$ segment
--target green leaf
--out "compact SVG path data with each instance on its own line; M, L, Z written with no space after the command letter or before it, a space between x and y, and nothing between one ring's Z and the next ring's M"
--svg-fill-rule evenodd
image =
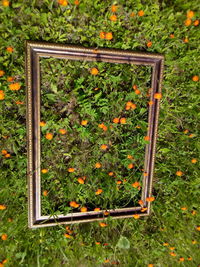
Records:
M116 246L122 249L129 249L130 248L130 244L129 240L125 237L123 236L122 235L118 241Z

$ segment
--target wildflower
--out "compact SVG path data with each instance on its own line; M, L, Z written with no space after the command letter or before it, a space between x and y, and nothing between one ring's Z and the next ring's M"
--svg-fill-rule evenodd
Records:
M150 41L147 43L147 47L150 48L152 46L152 42Z
M106 35L106 33L104 32L100 32L99 36L100 36L101 39L105 39Z
M199 81L199 76L195 75L192 77L192 80L196 82Z
M46 122L42 121L40 123L41 128L42 126L43 128L46 124Z
M0 210L5 210L6 208L7 207L3 204L0 204Z
M75 5L79 5L81 3L77 0L75 0L74 3Z
M127 155L128 160L129 159L133 159L133 156L131 155Z
M64 135L65 134L68 132L64 129L59 129L59 133Z
M183 174L183 172L181 171L177 171L176 174L178 176L182 176Z
M103 144L102 143L101 148L103 150L105 150L109 147L107 145Z
M186 211L187 209L187 207L182 207L181 210Z
M113 121L113 123L117 123L115 124L119 123L120 119L118 118L114 118Z
M98 224L102 227L106 227L108 225L106 223L102 222L101 222Z
M111 40L113 37L113 36L111 32L110 32L106 33L105 39L106 38L107 40Z
M177 255L173 252L170 252L170 255L174 257Z
M108 127L107 129L107 126L103 125L102 129L105 131L107 131Z
M68 172L72 173L73 172L75 171L75 168L68 168Z
M192 134L191 134L187 137L192 138L196 135Z
M99 72L97 68L92 68L90 71L91 74L93 75L97 75Z
M141 210L141 212L144 212L148 209L143 207Z
M175 250L175 247L169 247L170 250Z
M147 197L146 200L147 202L151 202L155 200L155 197Z
M86 120L82 120L81 123L82 126L86 126L88 123L88 121Z
M98 189L95 193L97 195L101 194L103 191L102 189Z
M72 236L68 234L65 233L64 235L65 237L70 239L71 237L72 239Z
M165 242L164 244L163 242L163 246L169 246L169 243Z
M13 83L9 84L10 91L11 90L15 91L13 90L19 90L21 87L22 86L18 83Z
M154 98L158 100L162 98L162 94L160 93L155 93L154 96Z
M113 172L109 172L108 174L109 176L113 176L115 174Z
M192 260L192 257L190 257L186 258L190 261Z
M115 15L111 15L110 18L111 21L117 21L117 16Z
M0 77L2 77L5 73L3 70L0 70Z
M20 104L24 104L24 102L22 101L18 101L14 102L18 105Z
M104 263L108 263L110 260L109 259L105 259L104 262Z
M44 174L48 172L48 169L43 169L40 171Z
M148 264L148 267L154 267L154 264Z
M70 201L69 205L70 203L70 207L71 207L77 208L81 205L79 204L78 203L74 201Z
M43 196L47 196L48 195L48 191L46 190L43 191Z
M8 153L7 150L3 150L1 151L2 155L6 155Z
M96 245L100 245L102 243L98 242L95 242Z
M184 133L185 134L186 134L190 131L187 129L183 131Z
M82 212L86 212L87 211L87 207L83 206L85 207L81 207L80 211Z
M174 38L174 34L170 34L170 38Z
M99 128L103 128L104 126L104 124L102 123L98 125Z
M8 153L4 156L7 158L9 158L11 156L10 153Z
M184 43L188 43L189 41L189 40L186 36L183 40Z
M198 231L200 231L200 226L197 226L196 229Z
M196 215L197 212L194 210L193 209L191 213L193 214L191 215Z
M120 123L123 124L127 123L126 122L126 117L125 119L124 117L120 119Z
M7 47L6 50L7 52L11 53L15 50L11 47Z
M145 11L141 10L138 12L138 16L141 16L139 17L144 16L144 12Z
M94 211L100 211L100 208L95 208Z
M2 4L4 7L8 7L10 4L10 2L6 0L3 0L2 3Z
M194 12L192 11L188 11L187 14L187 18L191 19L194 15Z
M140 95L141 93L141 91L137 89L135 90L135 94Z
M128 166L128 169L130 169L134 168L134 164L130 163Z
M14 77L9 77L11 76L7 77L7 81L10 82L12 82L14 79Z
M119 180L115 182L117 183L116 184L118 185L122 183L123 182Z
M5 241L6 239L7 241L7 236L8 238L7 234L2 234L1 237L1 239Z
M140 217L140 215L139 214L135 214L133 215L134 219L139 219Z
M58 4L60 4L62 6L67 6L68 4L67 0L58 0Z
M183 262L185 259L182 257L180 257L179 260L181 262Z
M82 178L78 178L77 180L80 184L84 184L84 180Z
M197 159L194 158L190 161L194 164L197 162Z
M192 240L192 244L197 244L197 241L196 240Z
M135 182L131 185L135 188L136 188L140 186L140 183L139 182Z
M199 19L195 20L193 24L194 26L198 26L199 24L199 20L197 20Z
M130 17L134 17L135 15L135 13L133 12L131 12Z
M140 206L143 206L144 204L143 200L139 200L138 202Z
M133 85L133 89L136 90L137 89L137 85Z
M95 168L101 168L102 164L101 166L101 163L97 162L95 165Z
M111 10L113 13L117 11L118 7L119 6L113 5L111 6Z
M150 137L149 136L145 136L144 139L145 141L149 141L150 139Z
M51 140L52 140L53 136L53 134L52 133L48 133L45 135L46 139Z
M192 22L192 20L190 19L186 19L184 23L186 27L187 26L190 26Z
M105 211L104 214L106 216L110 214L108 211Z

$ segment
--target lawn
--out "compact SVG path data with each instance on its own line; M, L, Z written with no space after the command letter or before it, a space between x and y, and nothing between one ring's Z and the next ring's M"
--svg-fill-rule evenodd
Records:
M200 262L199 249L200 245L199 172L199 105L200 101L199 90L199 41L200 37L199 24L200 9L198 2L181 0L167 1L144 1L138 0L104 1L94 0L70 1L30 0L12 1L2 0L0 4L0 149L1 182L0 191L0 266L67 266L81 267L100 266L147 266L152 267L175 266L198 266ZM61 44L76 44L87 47L120 49L162 54L165 58L164 72L160 110L153 187L153 200L150 216L114 220L109 216L102 223L96 222L32 229L28 228L27 160L25 59L25 40L42 41ZM46 214L100 208L106 209L129 205L133 205L140 199L144 152L147 126L148 92L150 88L151 68L146 66L125 65L97 62L85 62L60 59L45 58L40 61L41 67L41 126L42 212ZM69 204L75 200L76 205Z

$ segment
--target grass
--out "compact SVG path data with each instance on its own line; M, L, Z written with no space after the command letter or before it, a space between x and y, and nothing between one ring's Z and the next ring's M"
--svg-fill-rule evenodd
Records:
M10 1L10 5L6 7L6 1L2 1L0 7L0 71L0 107L1 151L6 150L7 154L1 154L0 233L1 237L0 260L3 266L86 266L147 266L152 263L156 266L196 266L200 263L199 252L199 171L199 101L199 81L195 81L194 76L199 76L199 25L196 26L199 14L198 3L193 1L133 1L81 1L77 6L70 0L67 6L60 5L55 1L38 1ZM165 66L158 134L153 193L155 197L151 216L137 220L133 218L116 220L108 219L106 227L102 227L96 222L87 224L73 225L68 230L63 226L59 226L33 230L27 228L26 134L25 121L25 74L24 69L25 53L25 43L26 39L71 44L80 44L86 47L106 47L144 51L165 54ZM83 85L91 84L91 88L83 89L82 95L85 100L78 99L77 113L81 113L81 118L89 122L87 127L74 124L75 130L71 138L69 151L62 151L62 145L58 152L70 154L73 148L73 137L80 138L84 135L92 139L97 133L101 136L91 158L91 166L100 156L99 146L113 137L115 150L114 161L120 159L126 167L127 162L124 156L133 150L121 153L121 149L128 149L128 139L124 138L124 146L115 138L115 134L128 134L129 121L125 131L118 129L108 137L104 136L101 131L93 126L100 122L101 112L105 112L106 119L111 121L117 115L112 101L113 95L106 91L106 85L113 86L115 80L112 76L113 66L99 63L95 65L100 69L100 79L85 73L85 81L82 81ZM43 134L51 130L55 137L65 141L66 135L59 135L58 130L65 126L67 131L71 131L67 121L61 123L55 113L51 113L48 108L49 103L54 104L56 86L60 83L58 93L60 104L56 107L59 112L64 108L62 101L70 101L71 94L63 96L63 90L71 90L72 81L66 79L67 66L63 69L63 60L56 62L45 59L41 63L44 67L43 84L47 83L51 75L50 87L44 85L44 108L42 112L43 120L48 123L41 129ZM132 84L136 83L145 93L145 86L148 81L148 68L137 67L133 79L125 82ZM70 72L76 80L74 94L80 95L81 81L77 76L80 65L77 61L76 67L69 65ZM82 103L87 103L89 96L109 100L100 107L83 107ZM111 7L114 4L118 5L116 22L109 20L112 14ZM113 36L112 40L100 39L100 32L110 32ZM190 21L186 21L188 10L194 10L194 15ZM45 180L52 171L44 174L44 191L47 185ZM51 142L51 149L55 151L55 138ZM114 92L123 94L119 87L115 87ZM140 10L145 11L143 16L137 15ZM48 140L44 139L44 156L46 155L45 144ZM93 63L86 63L86 71ZM79 158L71 157L74 164ZM64 163L60 163L61 171L65 167ZM140 110L144 104L141 97ZM194 158L198 159L196 163L190 162ZM130 126L135 124L130 118ZM142 128L141 137L146 132ZM177 171L181 171L180 176L176 175ZM93 113L95 109L97 113L96 118ZM110 116L109 108L113 109ZM65 79L59 79L62 74ZM93 171L88 168L88 174ZM93 91L97 87L102 89ZM49 169L48 164L43 167ZM187 16L192 16L191 11ZM146 45L151 41L152 45ZM63 236L68 232L69 236ZM141 120L146 121L144 116ZM98 200L94 206L98 205ZM115 156L119 153L120 157Z

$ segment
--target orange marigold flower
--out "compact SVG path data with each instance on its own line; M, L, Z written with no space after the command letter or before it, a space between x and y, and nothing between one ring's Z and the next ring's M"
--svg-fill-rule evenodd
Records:
M105 210L104 215L106 215L106 216L110 214L107 210L106 212ZM107 243L106 242L106 244L107 244Z
M7 0L2 0L2 4L4 7L8 7L10 4L11 3Z
M198 161L196 160L198 159L194 158L190 161L194 164Z
M81 3L77 0L75 0L74 3L75 5L79 5Z
M101 148L103 150L105 150L109 147L107 145L103 144L102 143Z
M10 153L8 153L4 156L7 158L9 158L11 156Z
M169 243L165 242L164 244L163 242L163 246L169 246Z
M135 13L133 12L131 12L130 17L134 17L135 15Z
M106 32L100 32L99 36L100 36L101 39L105 39L106 35Z
M86 212L87 211L87 207L83 206L85 207L81 207L80 211L82 212Z
M117 21L117 16L115 15L111 15L110 18L111 21Z
M120 119L120 123L122 124L126 124L126 117L125 119L124 117Z
M109 224L103 223L105 222L101 222L98 224L102 227L105 227Z
M190 26L192 22L192 20L190 19L186 19L184 23L186 27L187 26Z
M141 93L141 91L137 89L135 90L135 94L140 95Z
M129 159L133 159L133 156L131 155L127 155L128 160Z
M154 96L154 98L158 100L162 98L162 94L160 93L155 93Z
M47 196L48 195L48 191L46 190L43 191L43 196Z
M42 121L41 120L40 125L42 127L46 125L46 122Z
M118 118L114 118L113 121L113 123L117 123L115 124L119 123L120 119Z
M82 178L78 178L77 180L80 184L84 184L84 180Z
M53 134L52 133L48 133L45 135L46 139L51 140L52 140L53 136Z
M15 50L11 47L7 47L6 50L7 52L11 53Z
M187 207L181 207L181 210L186 211L187 209Z
M94 211L100 211L100 208L95 208Z
M186 36L183 40L184 43L188 43L189 41L189 40Z
M140 217L140 215L139 214L135 214L133 215L134 219L139 219Z
M73 172L75 171L75 168L68 168L68 172L72 173Z
M197 226L196 229L198 231L200 231L200 226Z
M100 245L102 243L98 242L95 242L96 245Z
M70 203L70 207L71 207L77 208L81 205L79 204L78 203L74 201L70 201L69 205Z
M86 120L82 120L81 123L82 126L86 126L88 123L88 121Z
M66 0L58 0L58 4L62 5L63 6L67 6L68 5L68 1Z
M109 172L108 174L109 176L113 176L115 174L113 172Z
M192 244L197 244L197 241L196 240L192 240Z
M44 174L48 172L48 169L43 169L40 171Z
M108 34L107 32L105 38L108 40L114 39L113 38L112 32L108 32Z
M141 212L144 212L148 209L143 207L141 210Z
M66 233L64 235L65 237L70 239L71 237L72 239L72 236Z
M153 101L149 101L148 104L150 106L151 106L155 103Z
M192 77L192 80L196 82L199 81L199 76L195 75Z
M7 207L3 204L0 205L0 210L5 210L6 208Z
M151 202L155 200L155 197L147 197L146 200L147 202Z
M7 234L2 234L1 237L1 239L5 241L6 239L7 241L7 236L8 238Z
M174 34L170 34L170 38L174 38Z
M6 155L8 153L7 150L3 150L1 151L2 155Z
M140 206L143 206L144 205L144 201L143 200L139 200L138 202Z
M175 250L175 247L169 247L170 250Z
M190 131L187 129L182 132L185 134L186 134Z
M182 257L180 257L179 260L181 262L183 262L185 259Z
M176 174L178 176L182 176L183 174L183 172L181 171L177 171Z
M0 100L4 100L5 99L5 95L3 91L4 90L0 90Z
M103 125L102 129L105 131L107 131L108 127L105 125Z
M187 18L191 19L194 15L194 12L189 10L187 13Z
M13 84L9 84L10 91L11 90L19 90L21 87L22 86L18 83L11 83Z
M14 77L9 76L8 78L7 76L7 81L10 82L12 82L14 79Z
M144 16L144 12L145 11L141 10L138 12L138 16Z
M97 75L99 73L98 69L94 67L94 68L91 69L90 72L92 75Z
M64 129L59 129L59 133L64 135L65 134L68 132Z
M152 42L150 40L147 44L147 47L151 47L152 46Z
M130 163L128 166L128 169L130 169L134 168L134 164Z
M97 195L101 194L103 191L102 189L98 189L95 193Z
M135 182L131 185L135 188L139 187L140 185L140 183L136 181L137 182Z
M186 258L190 261L192 260L192 257L190 257Z
M154 264L148 264L148 267L154 267Z
M25 103L22 101L18 101L14 102L18 105L23 104Z
M198 26L199 24L199 20L197 20L199 19L195 20L193 24L194 26Z
M133 89L136 90L137 89L137 85L133 85Z
M2 77L5 73L3 70L0 70L0 77Z
M104 124L102 123L98 125L99 128L103 128L104 126Z
M116 12L118 8L118 6L116 5L112 5L111 7L111 11L114 12Z
M170 255L174 257L177 255L173 252L170 252Z
M115 182L117 183L116 184L118 185L122 183L123 182L119 180Z
M105 263L107 263L111 261L109 259L105 259L104 262Z
M192 134L191 134L187 137L192 138L196 135Z
M101 168L102 164L101 166L101 163L97 162L95 165L95 168Z
M149 141L150 139L150 137L149 136L145 136L144 139L145 141Z
M194 210L193 209L191 213L193 214L191 215L196 215L197 212Z

